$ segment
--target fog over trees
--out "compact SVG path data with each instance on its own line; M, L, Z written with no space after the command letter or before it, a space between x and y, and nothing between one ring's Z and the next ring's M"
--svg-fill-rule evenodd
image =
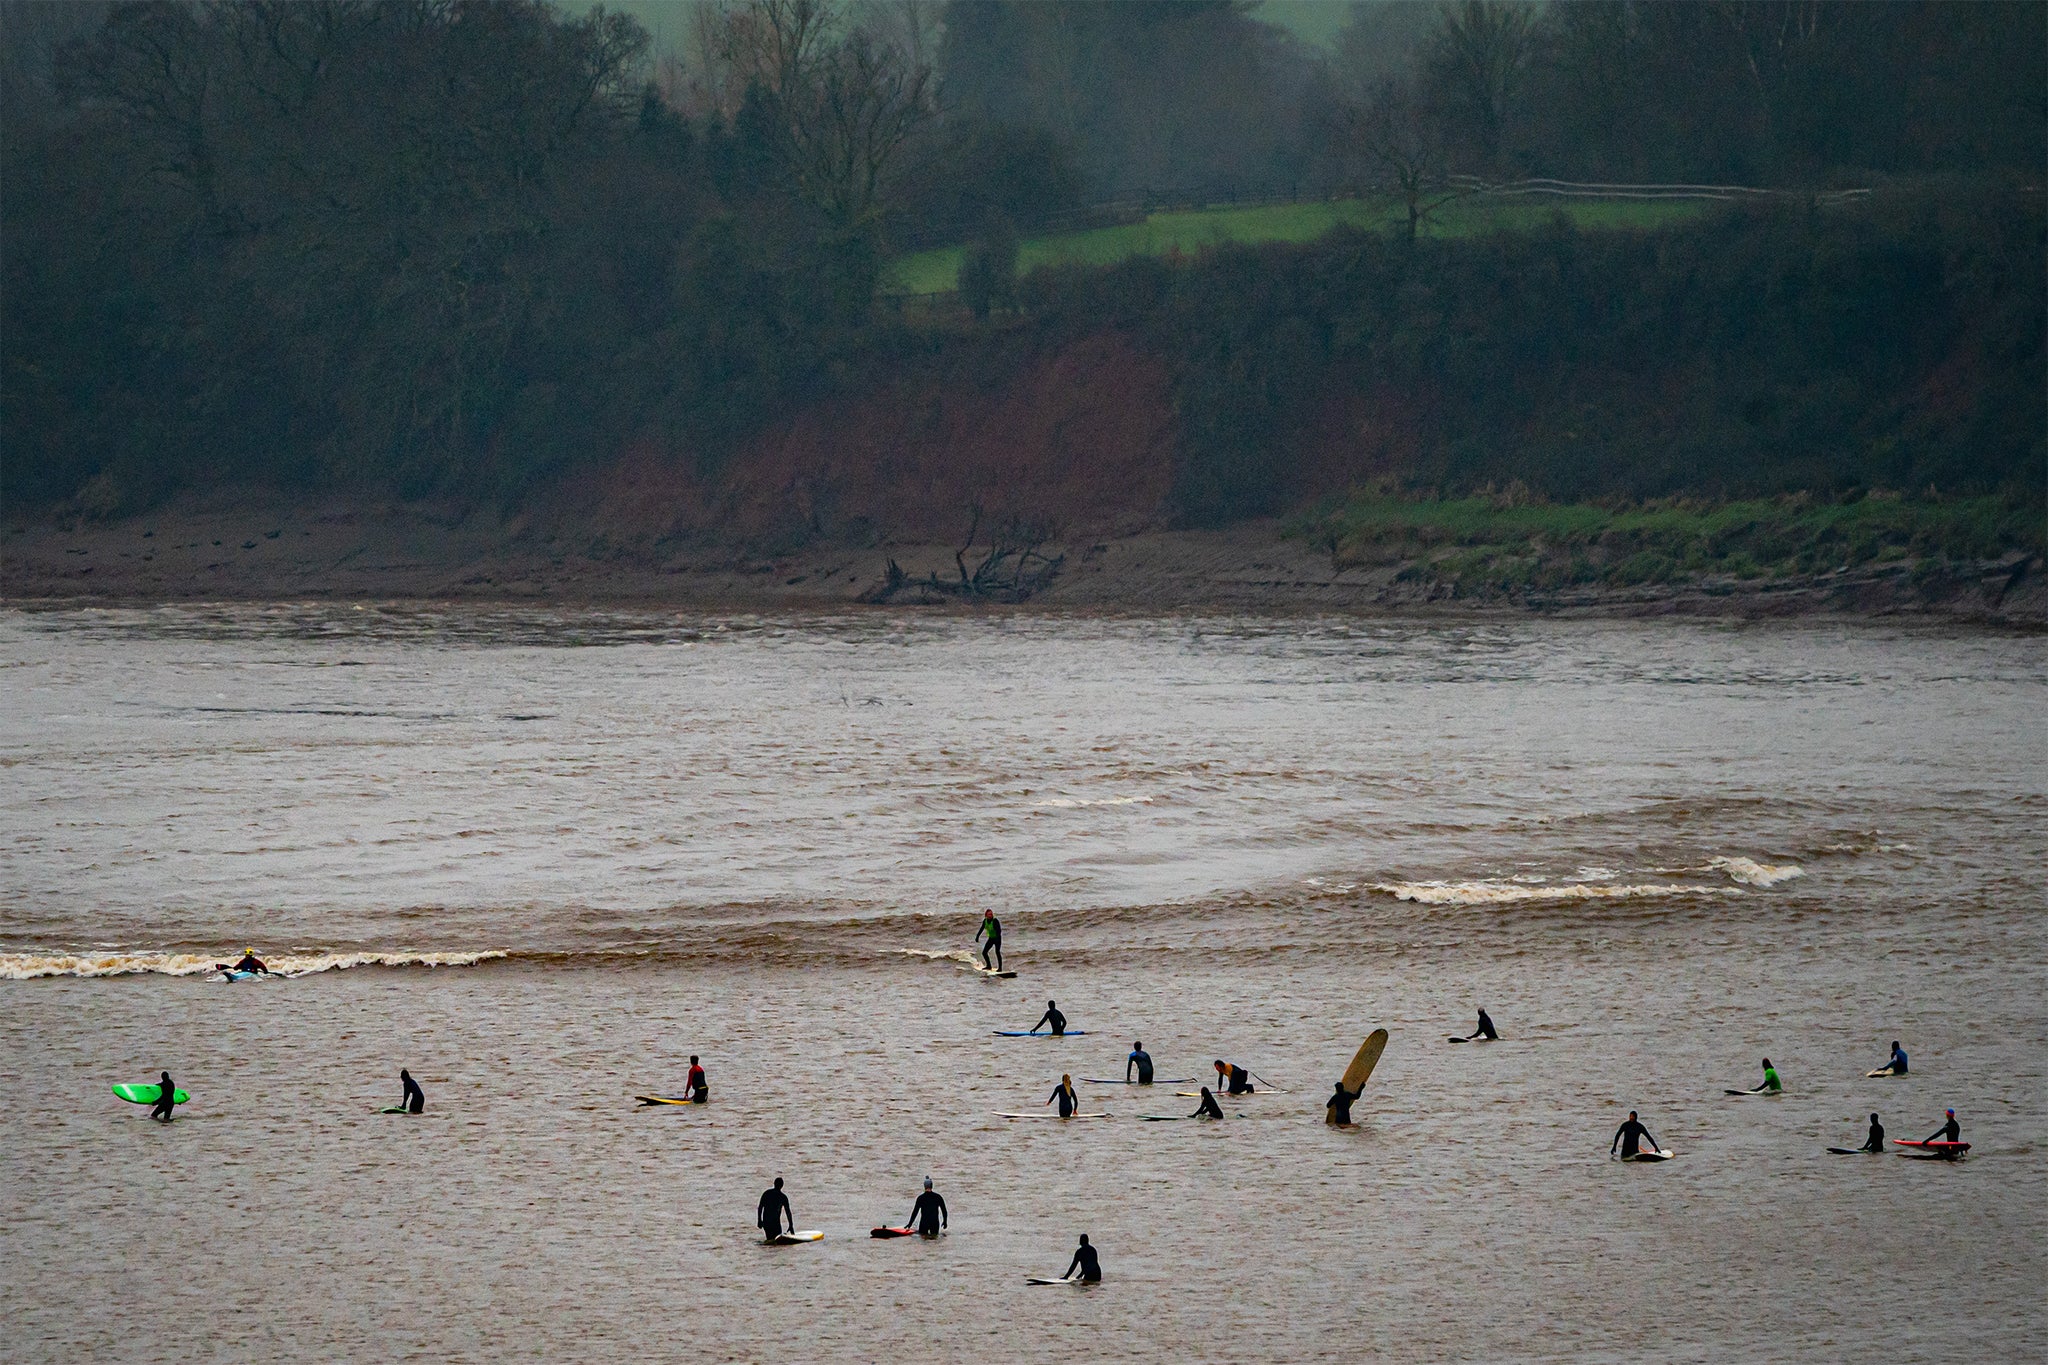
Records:
M2032 4L1711 0L1360 4L1332 47L1309 46L1238 0L955 0L738 0L695 7L681 52L658 56L633 17L518 0L8 0L0 6L0 236L4 236L4 479L8 502L118 513L186 488L238 482L452 494L504 504L646 432L712 465L787 404L934 344L876 305L888 256L916 246L973 242L970 309L981 316L1052 294L1014 290L1016 241L1105 200L1142 194L1370 191L1404 199L1417 225L1451 176L1726 182L1798 190L1880 185L1950 204L1993 185L2038 184L2048 155L2044 7Z

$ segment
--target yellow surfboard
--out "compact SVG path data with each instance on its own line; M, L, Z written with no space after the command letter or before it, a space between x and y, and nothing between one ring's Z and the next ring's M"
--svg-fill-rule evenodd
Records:
M1389 1035L1386 1029L1380 1028L1373 1031L1361 1045L1342 1077L1342 1085L1346 1091L1356 1094L1360 1093L1372 1074L1387 1044Z

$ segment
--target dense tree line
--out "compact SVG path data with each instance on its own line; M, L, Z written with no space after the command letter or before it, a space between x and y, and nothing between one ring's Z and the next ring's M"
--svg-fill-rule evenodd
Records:
M1675 345L1713 381L1657 418L1629 469L1617 435L1573 490L1708 482L1844 478L1861 425L1843 403L1959 327L1963 298L2009 324L2015 304L1984 280L2040 291L2014 253L2009 200L1975 182L2015 169L2037 181L2043 158L2043 5L1734 0L1362 5L1334 53L1308 52L1238 0L1105 4L1066 0L717 0L699 6L685 61L652 64L638 24L600 9L578 16L536 0L5 0L0 9L0 394L7 501L121 511L183 487L253 482L515 499L642 434L715 462L791 404L937 344L874 307L890 250L972 238L964 284L977 314L1023 302L1060 317L1113 319L1119 295L1152 289L1144 324L1184 364L1185 504L1204 518L1270 507L1289 485L1254 456L1302 410L1289 386L1370 370L1439 396L1459 437L1428 457L1453 482L1501 472L1483 433L1533 396L1558 405L1571 385L1625 392L1633 348ZM1919 203L1987 204L1982 252L1948 229L1835 217L1803 239L1784 224L1640 238L1391 246L1355 239L1323 253L1233 253L1190 267L1134 262L1090 284L1057 277L1017 293L1017 238L1105 193L1163 184L1360 176L1422 197L1455 172L1735 179L1808 187L1846 176L1948 177ZM1891 477L1951 481L1966 451L1953 423L1894 449ZM1988 400L1985 468L2007 469L2026 403L2002 391ZM1655 318L1712 319L1737 356L1710 364L1705 339L1654 333ZM1766 301L1790 279L1834 282L1794 290L1802 332ZM2007 375L2011 328L1982 363ZM1544 469L1572 466L1561 452L1531 446Z
M1106 270L1042 270L1026 281L1030 307L1052 335L1122 327L1171 360L1182 444L1177 480L1181 514L1199 523L1277 512L1328 487L1332 441L1354 442L1344 426L1378 433L1338 453L1344 477L1442 493L1521 484L1540 496L1565 500L1880 488L2014 494L2038 508L2048 456L2043 250L2048 234L2038 196L1949 194L1888 197L1854 210L1740 209L1658 234L1576 232L1560 217L1551 231L1463 242L1345 233L1306 247L1226 248L1182 268L1144 257Z

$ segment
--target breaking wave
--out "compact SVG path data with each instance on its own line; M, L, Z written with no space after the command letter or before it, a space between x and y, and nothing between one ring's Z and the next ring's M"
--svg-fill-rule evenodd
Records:
M1486 880L1463 882L1374 883L1369 889L1401 900L1428 905L1468 906L1642 898L1705 897L1730 894L1731 888L1662 883L1638 884L1600 883L1575 883L1555 885L1531 885L1515 881Z
M1725 872L1731 880L1750 886L1769 887L1804 875L1803 869L1795 864L1774 865L1762 864L1748 858L1717 856L1709 860L1708 867Z
M189 976L211 974L222 961L232 961L240 955L233 952L207 954L108 950L71 953L0 952L0 980L25 980L48 977L104 977L143 973ZM337 953L276 953L262 959L274 974L300 976L364 966L403 967L459 967L508 956L504 950L440 951L369 950Z

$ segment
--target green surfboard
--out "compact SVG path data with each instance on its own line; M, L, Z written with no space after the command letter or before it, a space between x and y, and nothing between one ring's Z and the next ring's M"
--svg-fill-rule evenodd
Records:
M131 1103L153 1105L158 1102L161 1095L161 1086L157 1084L115 1083L111 1089L115 1096ZM183 1088L175 1090L173 1104L187 1103L190 1097Z

